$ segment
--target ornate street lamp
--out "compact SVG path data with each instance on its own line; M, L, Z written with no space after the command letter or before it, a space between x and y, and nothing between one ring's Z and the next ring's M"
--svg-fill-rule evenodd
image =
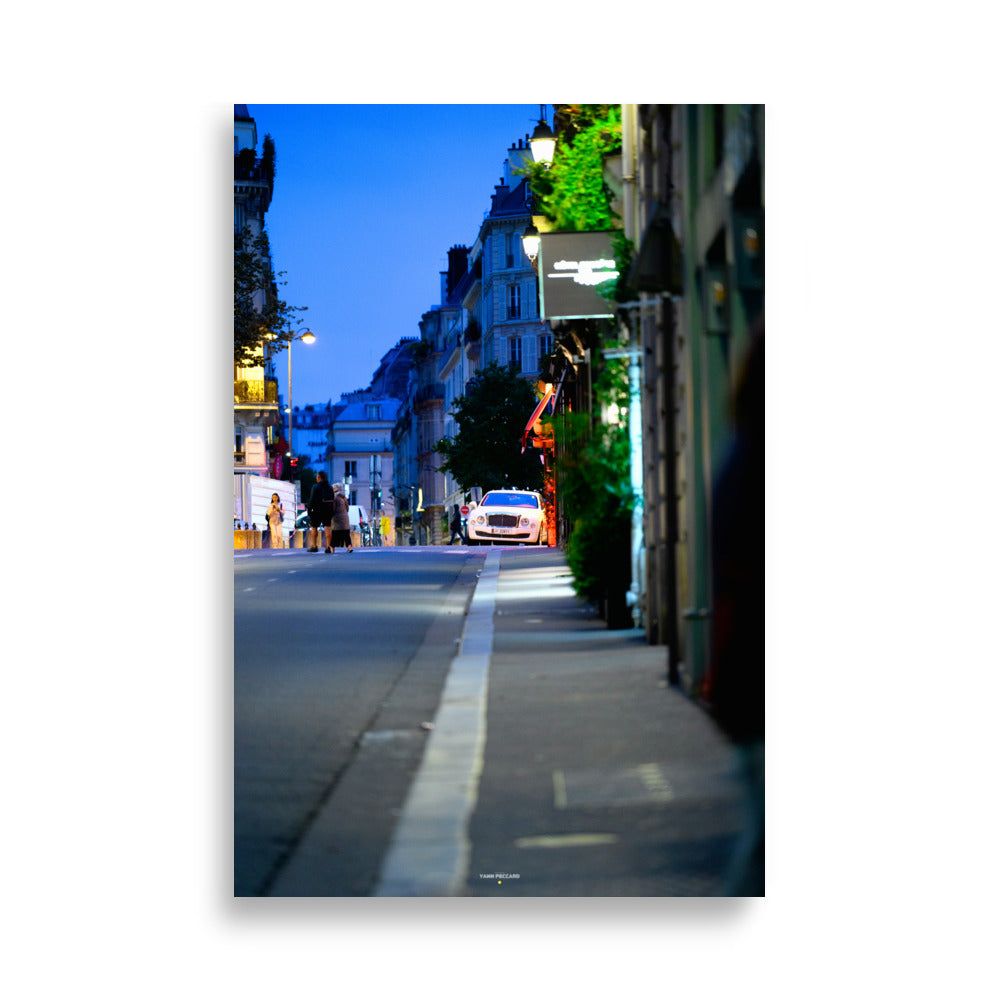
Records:
M556 142L556 137L545 121L544 112L544 105L541 105L541 117L530 139L529 143L534 161L550 166L553 159Z
M540 235L538 230L532 222L526 229L522 236L522 243L525 254L529 259L533 268L536 266L536 262L540 247Z
M556 136L549 127L545 119L545 105L540 105L540 118L529 143L533 159L537 163L542 163L547 170L552 163L556 142ZM529 259L534 270L537 266L536 262L540 247L540 234L533 221L527 228L522 236L522 243L524 252Z

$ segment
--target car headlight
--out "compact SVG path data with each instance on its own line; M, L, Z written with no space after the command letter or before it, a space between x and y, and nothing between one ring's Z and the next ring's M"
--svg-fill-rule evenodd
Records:
M484 521L484 516L482 515L477 515L474 520L476 524L482 524Z
M520 520L520 526L525 527L531 526L532 522L530 518L526 516L522 516Z

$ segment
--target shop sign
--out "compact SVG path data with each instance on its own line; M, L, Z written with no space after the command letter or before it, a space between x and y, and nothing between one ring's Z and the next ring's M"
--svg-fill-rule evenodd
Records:
M612 231L595 232L574 232L542 233L538 262L538 271L540 278L541 315L545 320L612 317L614 313L610 303L599 295L596 289L601 283L619 277L611 245Z

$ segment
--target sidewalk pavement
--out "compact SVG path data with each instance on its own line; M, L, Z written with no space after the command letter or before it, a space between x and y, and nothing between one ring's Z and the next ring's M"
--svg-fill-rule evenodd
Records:
M740 789L734 776L732 750L709 717L686 694L667 685L667 650L647 644L641 629L612 630L576 597L561 549L491 549L469 612L461 655L456 656L422 768L426 781L416 781L396 835L401 841L384 871L380 895L448 894L493 897L560 897L713 896L722 894L727 863L741 823ZM455 876L445 889L420 876L441 863L442 812L451 812L447 830L456 831ZM466 796L459 823L454 808L458 790ZM420 854L421 838L429 853Z

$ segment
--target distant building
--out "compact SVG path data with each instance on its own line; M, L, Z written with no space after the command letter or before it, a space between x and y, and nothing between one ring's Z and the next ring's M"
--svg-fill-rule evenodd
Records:
M373 374L368 390L377 395L395 398L402 401L406 399L410 374L414 366L412 347L418 342L416 337L401 339L397 344L384 354L377 369Z
M304 458L306 465L316 470L326 470L330 439L329 435L335 422L349 403L364 399L376 400L386 398L402 401L407 398L407 388L414 362L411 347L417 343L417 338L403 338L384 354L366 389L344 394L338 403L314 404L294 407L292 418L295 435L295 452Z
M392 494L393 470L392 434L402 402L398 399L376 394L367 389L341 396L341 406L330 426L324 468L331 482L343 482L349 491L351 503L363 506L373 518L384 515L395 521L396 505Z
M329 446L329 432L336 417L343 409L343 404L334 404L330 401L326 404L310 404L302 407L294 406L292 414L292 424L295 434L294 440L295 454L304 458L304 465L318 471L326 468L326 457Z

